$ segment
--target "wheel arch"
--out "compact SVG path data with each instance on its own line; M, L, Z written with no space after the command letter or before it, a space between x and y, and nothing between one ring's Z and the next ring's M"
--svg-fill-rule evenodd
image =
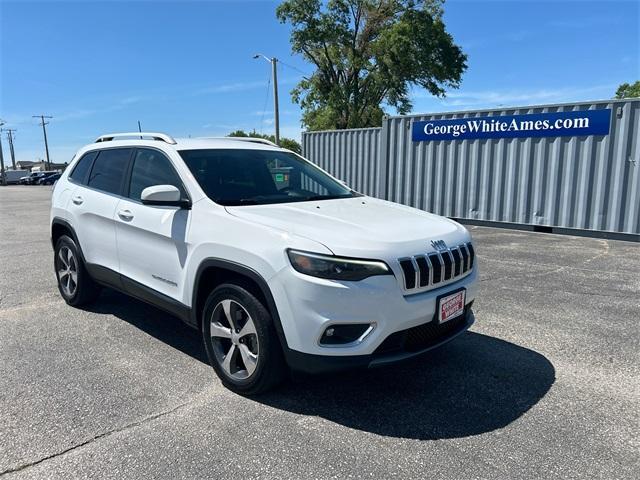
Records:
M200 263L196 273L192 294L191 323L201 331L202 325L202 312L208 294L217 286L224 283L235 283L245 288L262 301L272 317L281 346L285 351L287 346L286 340L275 301L266 280L256 271L249 267L227 260L215 258L207 258Z
M77 235L74 229L68 221L59 217L55 217L51 223L51 238L52 246L55 250L56 243L61 236L66 234L72 238L75 243L81 258L84 263L86 263L80 244L78 240Z

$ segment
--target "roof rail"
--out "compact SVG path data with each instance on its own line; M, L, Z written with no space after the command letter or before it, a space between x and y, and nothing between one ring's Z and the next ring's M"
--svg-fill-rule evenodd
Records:
M255 143L263 144L275 147L278 147L278 145L266 139L255 137L199 137L202 138L217 139L224 140L241 141Z
M163 141L169 144L175 144L177 143L174 138L166 134L154 132L130 132L128 133L115 133L111 134L103 135L97 138L94 143L98 143L102 142L111 141L115 139L126 137L137 137L141 139L143 137L147 137L157 141Z

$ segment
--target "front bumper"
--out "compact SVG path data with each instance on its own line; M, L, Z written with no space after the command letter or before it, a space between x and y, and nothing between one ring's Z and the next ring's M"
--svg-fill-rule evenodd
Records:
M301 353L321 356L352 357L371 355L378 351L390 336L399 332L430 323L435 315L439 298L460 289L466 290L466 305L470 304L476 296L478 273L476 266L472 272L457 282L425 292L405 296L398 281L393 275L376 276L357 282L337 282L303 275L290 268L283 269L267 282L272 293L282 329L285 348ZM320 340L327 327L342 324L356 324L373 325L373 329L365 338L352 344L330 347L321 344Z
M308 354L286 348L285 355L289 366L295 371L312 374L332 372L348 369L371 368L392 364L413 358L422 355L447 343L463 333L474 323L475 319L470 302L466 307L463 315L442 325L438 325L435 317L428 323L397 332L388 337L373 353L367 355L337 356ZM418 341L415 337L421 337Z

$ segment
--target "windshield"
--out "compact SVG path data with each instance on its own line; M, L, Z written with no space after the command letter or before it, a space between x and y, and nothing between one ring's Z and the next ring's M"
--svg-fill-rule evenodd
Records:
M227 206L267 204L348 198L359 195L326 174L309 162L292 153L266 150L234 149L203 149L201 150L183 150L179 152L188 167L208 197L217 203Z

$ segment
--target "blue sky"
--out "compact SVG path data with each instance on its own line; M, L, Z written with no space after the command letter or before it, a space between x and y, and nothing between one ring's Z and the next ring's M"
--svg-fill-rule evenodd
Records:
M41 130L32 114L53 114L48 130L52 161L68 161L78 148L105 132L135 130L139 119L145 130L165 131L176 136L219 136L238 128L272 133L272 96L267 97L268 62L251 59L256 51L284 60L279 69L282 135L300 138L300 108L290 101L289 91L311 66L289 52L289 28L275 20L276 1L165 1L41 2L0 0L0 117L17 130L15 143L17 160L32 160L45 157ZM611 98L618 84L640 79L640 1L448 1L445 5L445 19L449 31L469 56L469 66L460 89L449 92L447 100L435 99L421 90L414 91L414 113ZM3 136L4 158L8 160L8 144Z

